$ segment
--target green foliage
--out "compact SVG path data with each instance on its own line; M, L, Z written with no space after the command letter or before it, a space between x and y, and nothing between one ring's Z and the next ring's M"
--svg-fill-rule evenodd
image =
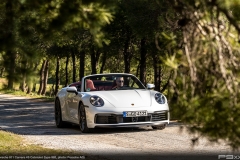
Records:
M30 0L27 0L22 2L22 8L23 14L27 14L24 19L27 26L33 26L38 32L43 34L47 39L51 38L50 36L60 31L67 31L68 34L73 34L74 30L81 28L89 29L91 33L94 37L97 44L101 45L104 40L103 35L101 31L102 26L106 25L112 20L112 16L113 8L110 7L109 4L113 4L109 1L103 1L99 2L93 1L82 2L82 0L77 0L71 3L66 0L61 0L43 1L36 3Z
M113 12L113 2L109 1L92 1L82 2L82 0L78 0L71 3L66 0L50 0L52 1L45 0L37 2L29 0L18 0L10 1L4 0L0 6L0 24L1 28L0 37L0 53L7 53L3 55L5 71L9 81L8 87L9 89L13 88L13 82L15 82L27 75L34 69L33 64L37 62L39 51L41 56L47 56L44 55L51 44L61 44L66 42L67 38L63 39L59 39L55 42L56 37L63 36L63 37L72 36L80 29L88 30L91 33L96 44L100 46L104 43L109 43L109 41L105 39L101 29L104 25L109 24L113 18L112 14ZM23 60L20 63L24 63L28 65L18 65L17 59ZM10 67L11 62L13 65ZM22 73L20 74L14 74L16 73Z
M213 9L211 5L208 6L204 1L196 1L200 3L189 3L189 1L183 1L183 3L176 4L176 8L182 8L178 13L184 18L190 20L186 23L181 25L182 34L181 35L182 39L179 43L174 39L170 39L169 36L163 36L173 49L174 54L168 54L168 57L165 63L174 70L174 75L171 81L171 99L170 104L173 116L178 117L183 122L189 125L190 132L199 132L201 135L208 136L210 140L215 141L222 139L228 142L233 149L239 149L240 143L240 138L239 125L240 120L239 113L240 106L239 83L239 78L240 74L239 70L240 66L239 51L239 44L237 43L236 30L229 25L223 24L222 22L227 19L225 13L221 13L221 10ZM178 49L177 44L183 47ZM197 4L199 8L195 8Z
M182 84L183 82L182 80L178 80L179 84L177 85L178 91L177 105L173 105L177 101L171 101L172 113L173 115L180 118L184 123L190 124L190 130L194 132L198 132L204 136L208 136L210 140L215 141L222 139L226 140L230 146L234 149L238 149L240 142L239 134L240 135L239 129L239 125L240 120L239 115L239 111L240 107L239 102L233 106L231 96L224 85L224 81L218 81L219 85L215 88L207 89L203 95L198 94L195 96L191 96L192 91L190 87ZM204 83L212 83L210 77L208 82L204 81ZM191 83L189 79L186 83Z
M125 16L127 22L130 27L131 25L132 31L133 29L134 34L138 35L139 37L143 37L150 36L150 37L154 36L155 31L158 29L159 25L158 21L158 17L162 12L161 13L162 6L158 5L157 5L156 1L149 0L133 1L135 0L128 1L130 0L121 0L120 3L123 9ZM161 5L164 5L164 1L163 2L162 0Z

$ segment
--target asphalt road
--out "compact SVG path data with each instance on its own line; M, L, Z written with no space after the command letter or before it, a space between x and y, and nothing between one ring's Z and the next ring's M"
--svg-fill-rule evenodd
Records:
M184 126L172 121L164 130L154 130L150 127L111 129L97 129L95 132L86 134L81 133L78 126L71 126L67 128L60 129L55 127L53 102L44 102L40 100L23 97L18 97L4 94L0 94L0 129L10 131L21 135L26 139L26 143L41 145L48 148L63 149L74 151L78 155L83 155L87 159L91 157L87 155L97 156L100 159L177 159L206 159L226 159L226 156L218 157L220 155L237 155L237 153L233 153L230 148L226 143L222 142L218 144L209 142L205 137L201 137L196 145L192 146L192 139L197 136L188 133Z

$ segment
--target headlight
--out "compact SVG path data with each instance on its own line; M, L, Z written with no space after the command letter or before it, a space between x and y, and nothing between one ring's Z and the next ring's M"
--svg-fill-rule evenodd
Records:
M166 100L165 99L164 95L160 93L156 93L155 96L155 100L160 104L164 104Z
M103 99L98 96L91 96L90 98L90 102L93 106L98 107L100 107L104 105L104 103Z

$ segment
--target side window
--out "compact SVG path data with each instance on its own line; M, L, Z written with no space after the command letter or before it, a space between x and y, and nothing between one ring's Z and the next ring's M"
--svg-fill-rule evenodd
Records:
M137 84L135 79L130 78L129 82L129 86L135 88L139 89L137 88L139 88L138 84Z
M130 80L129 87L131 87L135 89L145 89L145 88L141 82L137 79L133 77L131 77Z

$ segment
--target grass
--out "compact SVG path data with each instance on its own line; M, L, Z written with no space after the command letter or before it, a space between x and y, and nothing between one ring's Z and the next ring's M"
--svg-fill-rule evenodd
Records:
M65 156L69 155L73 155L74 153L69 151L65 151L52 149L44 148L38 145L26 144L25 140L19 135L4 131L0 130L0 156L7 156L28 155L28 156L33 155L43 156L47 155L51 156L58 155L65 155Z
M4 131L0 129L0 159L32 159L36 160L45 159L70 159L68 160L75 159L76 159L98 160L100 158L99 156L95 156L88 154L83 153L74 151L66 150L55 149L45 148L39 145L30 144L30 143L25 140L22 136L6 131Z

